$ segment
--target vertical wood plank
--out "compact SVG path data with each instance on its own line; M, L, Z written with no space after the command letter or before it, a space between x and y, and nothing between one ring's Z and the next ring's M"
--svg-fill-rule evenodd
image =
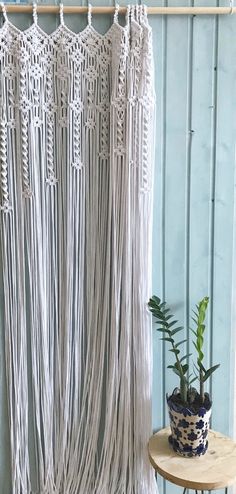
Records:
M174 16L168 16L167 21L166 79L166 138L165 195L165 242L163 246L165 253L164 275L165 279L165 299L171 306L174 314L182 325L186 316L186 213L186 195L188 175L188 159L187 155L188 135L189 87L191 32L189 16L182 16L178 18ZM165 366L162 371L166 374L165 385L165 393L171 394L174 387L178 385L178 378L165 367L174 361L173 357L166 346L165 355ZM166 482L166 493L171 494L179 493L182 489ZM176 5L175 0L169 0L168 6ZM186 0L181 5L187 6L192 4ZM165 418L165 424L169 422L167 412ZM187 350L186 345L183 345L183 352ZM185 332L183 338L187 337Z
M165 173L166 151L166 133L165 129L166 107L166 60L167 38L167 20L163 15L156 18L149 18L153 29L153 43L155 47L154 57L155 59L155 73L157 104L156 133L156 161L159 165L155 166L154 211L153 219L154 223L153 232L153 293L159 293L160 297L165 298L165 251L164 247L165 241ZM164 397L164 380L165 376L163 372L164 358L164 346L159 339L159 333L154 331L154 368L153 391L153 425L155 429L165 424L164 415L165 406L162 399L162 406L160 406L160 395ZM162 1L158 0L157 5L161 5Z
M188 68L188 41L189 29L187 16L183 16L179 19L176 17L168 16L167 23L167 31L166 96L167 101L166 106L166 177L165 200L165 262L166 297L167 302L172 305L174 313L182 321L184 317L184 305L185 283L184 273L185 251L185 190L186 168L186 127L188 80L187 74ZM166 387L169 392L173 383L170 377L170 373L167 370ZM173 5L175 2L170 1L169 6ZM169 359L167 353L167 362ZM183 4L187 5L188 1Z
M236 47L232 40L235 36L236 16L225 16L219 19L218 44L218 54L217 73L218 77L217 90L216 150L215 156L216 166L215 189L215 213L214 230L215 234L214 247L214 261L213 284L214 301L212 322L213 326L212 355L214 362L221 362L221 367L213 377L212 387L214 412L212 423L213 427L225 433L229 433L229 412L234 403L230 394L230 386L225 384L230 382L231 371L230 366L231 320L232 251L233 243L234 195L235 136L236 132L235 97L236 66L235 62L236 56ZM220 5L228 5L225 0ZM224 412L220 414L219 410L223 408Z
M215 78L214 59L216 20L213 16L195 16L193 20L193 50L192 73L192 113L190 138L191 142L191 154L190 158L191 168L190 184L191 194L189 205L189 293L190 309L189 326L192 327L191 313L196 304L205 296L210 295L209 272L211 267L209 258L210 238L209 232L210 226L211 202L210 195L212 167L211 168L213 141L213 127L215 111L214 82ZM210 365L211 333L209 325L210 321L208 316L206 326L204 355L206 366ZM191 333L189 333L190 339L190 351L195 354ZM202 1L195 1L195 6L201 6ZM197 361L192 357L189 362Z
M167 72L166 68L167 58L167 18L164 16L150 17L149 20L153 30L153 39L155 70L156 94L157 101L156 124L156 141L154 188L153 240L153 293L159 294L162 299L165 299L165 192L166 188L165 184L166 178L166 107L167 103L166 88L166 82ZM160 342L160 334L154 330L153 335L153 428L155 431L165 426L165 412L166 408L165 401L165 381L166 373L162 371L166 368L165 357L165 349L164 342ZM166 483L158 474L158 486L161 493L165 494L166 490ZM167 6L167 0L150 0L147 5Z

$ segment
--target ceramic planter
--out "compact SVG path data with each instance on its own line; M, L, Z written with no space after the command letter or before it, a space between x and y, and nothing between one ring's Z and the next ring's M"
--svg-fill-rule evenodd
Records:
M200 456L206 453L208 446L208 441L207 439L209 427L209 422L211 414L211 402L209 410L203 406L199 408L198 413L194 413L191 409L182 406L173 402L170 397L167 396L167 402L170 420L171 434L169 437L169 442L175 451L182 456L189 457Z

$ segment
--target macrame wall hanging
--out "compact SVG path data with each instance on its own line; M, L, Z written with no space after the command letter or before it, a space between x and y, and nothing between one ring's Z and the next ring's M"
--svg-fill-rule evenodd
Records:
M117 8L113 24L105 35L101 35L92 27L90 10L87 27L77 35L64 25L62 7L59 27L49 36L37 25L37 12L34 7L34 21L28 30L21 32L9 22L4 10L5 21L0 31L0 126L1 258L4 298L5 349L11 442L12 494L155 494L156 485L147 457L146 446L151 430L151 324L146 305L150 295L152 176L152 161L154 117L154 99L151 32L144 7L129 7L125 27L119 25Z

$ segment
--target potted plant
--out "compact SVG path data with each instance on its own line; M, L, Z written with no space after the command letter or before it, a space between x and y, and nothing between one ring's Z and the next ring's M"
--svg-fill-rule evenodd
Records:
M170 312L170 308L156 296L153 296L148 303L149 308L156 320L158 324L157 330L161 332L164 337L160 338L170 345L170 351L176 360L173 364L167 366L179 377L179 387L174 389L173 393L169 397L167 394L167 402L170 420L171 433L169 441L175 451L181 455L189 457L203 455L207 451L208 443L207 438L209 427L209 422L211 414L212 404L209 394L204 391L204 383L221 364L218 364L206 369L204 365L204 359L203 348L204 344L205 320L209 299L208 297L204 297L196 306L192 319L195 327L191 331L194 336L193 344L196 350L196 362L193 366L193 372L189 375L189 357L193 354L188 354L181 356L180 348L188 339L176 339L184 328L182 326L178 326L178 322ZM197 379L199 382L199 392L192 385Z

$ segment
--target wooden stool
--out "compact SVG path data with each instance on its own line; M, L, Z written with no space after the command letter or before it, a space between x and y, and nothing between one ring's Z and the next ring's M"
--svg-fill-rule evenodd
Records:
M184 487L183 494L185 494L186 489L194 489L196 493L199 489L203 494L205 490L211 491L217 489L224 488L227 494L227 488L236 482L236 443L229 438L210 429L208 437L209 444L208 449L205 455L199 457L189 458L182 457L173 451L168 442L168 437L170 433L169 427L160 431L151 437L148 444L149 459L155 470L165 479L179 486Z

